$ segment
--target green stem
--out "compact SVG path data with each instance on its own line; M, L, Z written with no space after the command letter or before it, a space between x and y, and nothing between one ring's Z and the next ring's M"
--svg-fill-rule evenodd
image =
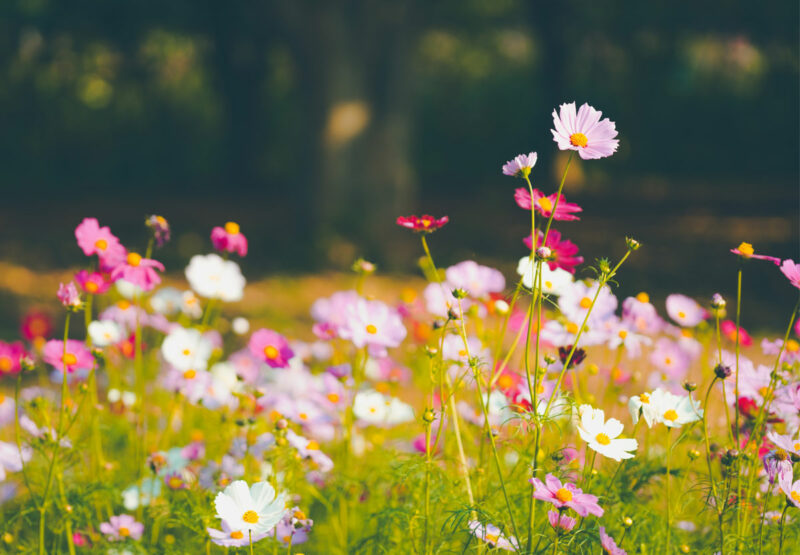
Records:
M713 475L711 460L710 444L707 424L708 404L710 393L717 379L716 375L709 386L705 397L703 414L702 419L703 434L706 448L706 459L707 463L709 480L711 484L714 498L714 506L718 516L719 531L720 539L720 554L724 555L724 535L722 519L722 515L724 504L721 506L715 479Z
M780 531L779 536L779 548L778 555L782 554L783 543L784 533L784 528L785 518L786 512L789 507L789 503L787 500L781 515L779 530Z
M666 482L666 506L667 510L666 527L666 555L670 555L671 551L671 508L670 485L671 463L671 451L670 436L671 428L667 427L666 440L666 474L665 478Z
M741 449L740 438L740 418L739 395L739 383L740 379L739 366L740 342L740 327L742 276L742 266L740 261L737 280L737 291L735 343L735 369L736 373L735 384L735 427L734 431L735 439L735 447L737 450ZM741 470L741 457L737 457L736 463L737 465L737 501L736 510L737 536L741 535L741 509L742 505L741 500L742 489ZM739 545L737 541L736 553L738 553Z

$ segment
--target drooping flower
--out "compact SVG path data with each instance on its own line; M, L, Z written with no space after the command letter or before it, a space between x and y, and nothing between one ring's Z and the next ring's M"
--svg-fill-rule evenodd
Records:
M531 152L528 154L520 154L502 166L502 171L504 175L515 177L526 177L530 175L532 169L536 164L538 157L537 152Z
M519 551L517 539L513 536L506 537L498 527L492 524L485 525L477 521L469 521L469 529L475 537L487 543L491 548L500 549L507 551Z
M284 494L277 495L272 485L266 482L258 482L249 487L244 480L236 480L215 496L215 506L218 517L227 522L231 529L241 531L247 535L251 532L255 535L270 532L283 517L286 511L285 507L286 499Z
M788 259L783 261L780 268L781 271L793 286L800 289L800 264L795 263L792 259Z
M582 256L576 256L579 251L579 247L567 239L561 240L561 233L557 230L551 229L544 244L551 252L551 256L548 258L547 263L552 271L557 268L561 268L574 275L576 266L583 263L584 259ZM544 233L538 229L536 249L538 249L544 237ZM524 243L530 250L532 247L532 240L530 235L524 239Z
M99 525L100 531L107 536L110 541L123 541L129 538L138 541L142 537L144 530L144 525L136 521L134 517L126 514L115 516L111 516L108 522L104 522Z
M86 218L75 228L75 236L79 246L87 256L98 255L101 267L107 269L113 268L119 264L124 260L127 253L126 249L121 245L117 237L112 234L107 226L100 227L97 218Z
M295 355L290 347L288 341L280 334L274 331L262 328L252 334L249 341L249 348L251 353L256 357L265 362L272 368L286 368L289 364L289 360Z
M345 319L339 331L340 338L350 340L357 348L369 347L370 353L379 357L386 356L386 348L397 347L405 339L407 332L397 311L380 301L368 301L360 297L345 307Z
M606 421L603 409L594 409L589 405L581 405L578 410L579 421L577 427L579 434L587 443L589 447L604 456L618 461L634 457L633 453L638 447L638 442L632 438L617 438L623 432L623 426L621 422L613 418Z
M74 282L70 281L68 284L60 283L57 293L57 298L65 308L75 310L81 307L82 305L81 299Z
M707 317L707 313L699 304L689 297L679 294L670 294L666 300L666 309L669 316L677 323L684 327L690 328L695 326L701 322Z
M398 217L396 221L397 225L410 229L417 232L427 233L431 233L441 228L449 222L449 216L444 216L438 219L429 215L424 215L420 217L413 215L405 217Z
M560 534L570 532L578 521L574 518L569 516L558 511L550 510L552 511L548 511L548 520L551 526Z
M626 551L619 547L617 545L613 538L607 534L604 527L600 526L599 530L599 534L601 542L601 545L608 555L627 555Z
M559 113L553 110L553 121L555 129L551 130L554 140L561 150L576 150L583 160L604 158L611 155L617 150L619 141L615 138L618 134L614 123L607 118L601 120L602 113L585 103L576 111L576 102L561 104Z
M446 271L446 277L447 281L453 288L466 290L472 298L479 299L487 298L492 293L498 293L503 291L505 287L505 279L502 273L495 269L490 267L481 265L471 260L467 260L449 267Z
M227 222L224 227L217 226L212 229L211 236L211 240L214 248L222 252L235 253L242 257L247 256L248 244L246 237L241 232L239 224L232 222Z
M56 370L62 371L66 365L66 371L70 373L74 372L79 369L91 369L94 363L94 359L90 351L87 349L82 341L74 340L67 340L66 352L64 348L64 342L60 340L50 340L45 345L43 351L43 358L45 362L53 366Z
M238 265L234 261L226 260L216 254L194 255L185 271L186 277L191 287L198 295L208 298L217 298L226 302L234 302L242 299L246 282Z
M583 211L579 205L567 202L563 194L560 197L556 206L557 193L547 196L537 189L533 189L533 207L539 214L549 219L555 207L555 214L552 218L557 221L573 221L581 219L575 213ZM523 209L530 210L532 205L530 191L524 188L518 188L515 192L515 202Z
M143 258L137 253L131 252L126 255L125 260L114 268L111 273L112 280L122 279L140 288L144 291L149 291L153 289L161 282L161 278L156 270L164 271L164 265L155 260Z
M152 230L155 243L157 247L161 247L170 240L171 234L169 223L163 216L157 215L150 215L145 221L145 225Z
M184 372L190 370L194 371L205 370L213 350L213 346L199 330L185 328L178 326L173 329L165 338L161 346L161 351L165 360L176 369Z
M731 252L739 256L744 259L748 259L752 258L762 260L766 260L772 262L777 265L781 265L781 260L775 257L764 255L755 254L754 248L751 243L742 242L737 248L731 249Z
M599 517L603 517L604 511L597 503L598 498L594 495L583 493L582 489L570 483L563 483L557 478L551 474L546 474L544 483L536 477L532 478L528 481L534 486L534 498L551 503L558 509L565 507L572 509L580 516L585 517L591 514Z
M793 476L793 471L791 458L787 452L782 449L768 451L762 458L762 461L769 483L773 485L776 481L780 481L784 475Z
M107 280L103 273L97 272L90 273L86 270L81 270L75 274L75 280L84 292L95 295L107 292L111 285L111 281Z

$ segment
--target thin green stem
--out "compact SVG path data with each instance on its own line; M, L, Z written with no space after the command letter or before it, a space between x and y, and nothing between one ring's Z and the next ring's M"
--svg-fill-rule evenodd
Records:
M724 555L724 535L722 519L722 515L724 503L722 505L719 497L715 479L713 473L711 461L711 454L707 423L707 416L709 408L708 404L710 393L717 379L716 375L710 383L705 397L703 414L702 419L703 434L706 448L706 459L707 463L709 480L711 484L714 498L714 506L718 516L719 531L720 539L720 554Z
M671 551L671 508L670 485L671 463L671 451L670 436L671 428L667 427L666 440L666 470L665 481L666 493L666 511L667 515L666 522L666 554L670 555Z

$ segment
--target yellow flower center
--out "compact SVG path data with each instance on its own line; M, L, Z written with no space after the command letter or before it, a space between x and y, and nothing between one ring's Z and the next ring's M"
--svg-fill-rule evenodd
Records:
M551 281L547 280L544 283L545 288L550 289L554 288L553 287L553 283Z
M426 218L421 220L423 227L427 228L431 226L432 225L432 221L429 219Z
M537 385L537 394L539 395L543 395L545 391L545 389L544 387L541 383Z
M177 489L178 488L183 484L183 480L180 477L174 476L169 478L169 487L173 489Z
M640 401L644 404L649 404L650 400L649 395L648 393L642 393L639 398L640 398Z
M793 339L789 339L786 344L786 350L789 352L797 352L800 348L800 343Z
M609 445L610 443L610 438L604 433L600 433L595 437L596 442L602 445Z
M142 258L140 255L134 252L132 252L127 255L127 262L130 266L137 267L138 267L141 262Z
M769 389L765 386L760 388L759 387L758 393L763 396L761 397L765 397L768 395L769 391Z
M64 354L62 358L62 362L69 366L75 365L77 362L77 358L75 354L67 352L69 353Z
M582 147L586 147L588 143L587 137L582 133L575 133L570 136L570 142L573 146Z
M224 227L225 231L229 234L234 235L236 235L240 233L240 225L234 222L227 222Z
M488 543L495 544L496 544L499 538L498 535L492 534L487 534L485 535L485 539Z
M89 282L86 282L84 288L85 286L86 291L90 293L95 293L98 291L99 287L96 283L92 281L88 281Z
M107 247L107 241L103 239L99 239L95 242L94 246L98 249L104 251Z
M800 503L800 493L799 493L796 491L792 491L790 495L790 496L796 503Z
M618 336L622 339L624 340L627 336L628 334L627 330L621 330L618 332Z
M650 299L649 295L645 292L641 292L636 295L636 299L641 302L644 303L649 303Z
M1 392L0 395L0 405L4 403L6 397Z
M123 299L123 300L118 301L117 305L119 309L124 310L122 311L129 309L131 305L132 304L128 301Z
M118 530L119 535L123 537L127 537L130 536L130 531L128 528L124 527L120 527Z
M182 350L182 354L185 356L189 356L191 354L191 350L187 348Z
M566 331L571 334L575 334L579 331L577 330L579 329L577 324L570 322L568 322L566 326Z
M685 318L686 316L685 312L681 311L678 312L678 317L681 318Z
M306 446L306 450L313 450L315 451L320 449L318 442L314 440L310 440Z
M249 510L242 515L242 520L250 524L254 524L259 522L259 516L255 511Z
M377 328L375 325L371 324L370 324L366 326L366 332L373 335L377 333Z
M308 417L307 413L299 413L298 415L301 420L307 420L308 418Z
M234 531L230 533L230 538L238 540L243 539L244 535L243 532L239 531Z
M328 400L333 403L338 403L339 399L340 401L340 397L337 393L333 392L332 392L327 395Z
M539 207L540 206L544 212L548 212L552 211L553 207L553 204L548 197L543 197L538 200Z
M13 365L12 361L11 361L10 357L6 356L2 356L1 358L0 356L0 372L9 372L11 369Z
M667 420L673 422L677 420L678 416L677 412L673 409L668 409L663 415L664 420Z
M584 297L580 300L580 304L579 302L581 308L586 309L590 308L592 303L591 299L588 297Z
M183 374L183 377L188 380L193 379L196 377L196 371L193 369L188 369L190 370L186 370Z
M670 365L672 364L672 361L670 357L666 357L664 360L665 364L669 366Z
M556 491L555 496L560 502L565 503L570 502L573 498L573 493L568 490L564 488L561 488Z
M611 377L614 381L618 380L623 376L622 371L620 367L616 366L611 370Z
M467 351L463 349L461 349L460 351L459 349L458 355L462 357L467 356Z
M279 353L277 348L271 345L267 345L264 349L265 356L269 359L274 359L278 357Z
M742 242L738 247L738 249L741 255L748 258L754 254L754 249L751 243Z
M498 380L498 385L503 389L507 389L513 386L513 380L508 374L503 374Z
M798 442L794 444L793 447L795 451L800 451L800 442Z
M303 511L299 510L298 510L293 513L294 518L298 519L299 520L304 520L307 518Z

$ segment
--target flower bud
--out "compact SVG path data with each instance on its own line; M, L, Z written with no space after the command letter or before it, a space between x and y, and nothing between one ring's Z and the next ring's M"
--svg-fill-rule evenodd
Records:
M625 239L626 243L627 246L630 251L634 251L639 249L640 247L640 243L636 240L630 237L626 237Z
M509 311L510 308L507 302L501 299L494 302L494 307L497 313L501 315L506 315Z
M723 380L731 376L733 370L728 366L723 364L719 364L715 367L714 372L717 378Z
M691 460L695 460L699 458L701 454L697 449L691 449L688 451L688 455L690 459Z
M20 365L23 372L33 371L35 366L35 362L31 357L27 356L20 357Z
M630 516L627 516L623 517L622 522L624 527L629 528L633 525L633 520Z
M14 536L7 532L2 536L4 542L7 544L11 544L14 540Z
M739 454L738 450L734 449L729 449L721 456L721 464L724 466L731 466L735 461L738 458Z
M432 423L436 418L435 412L431 409L427 409L423 412L422 419L423 421L427 423Z
M688 392L690 393L696 390L697 388L697 384L692 382L686 381L684 381L682 385L683 389Z
M711 307L716 310L722 309L726 307L726 301L720 293L716 293L712 296L711 303Z
M456 288L451 292L454 298L458 299L462 299L466 298L468 294L465 290L460 288Z
M362 258L359 258L353 263L352 270L359 274L369 275L374 273L376 269L375 264L368 261Z
M552 255L552 253L551 249L545 246L540 246L536 251L537 256L542 259L544 260L548 260Z
M276 445L283 447L287 445L288 444L288 440L284 437L277 437L275 441L276 441Z
M686 544L682 544L679 548L682 553L689 553L690 551L690 547Z
M288 427L288 423L286 419L282 418L280 418L280 419L276 421L275 426L277 429L282 430L286 429Z
M438 348L430 346L426 346L425 349L426 355L430 358L434 358L438 353L439 352Z

